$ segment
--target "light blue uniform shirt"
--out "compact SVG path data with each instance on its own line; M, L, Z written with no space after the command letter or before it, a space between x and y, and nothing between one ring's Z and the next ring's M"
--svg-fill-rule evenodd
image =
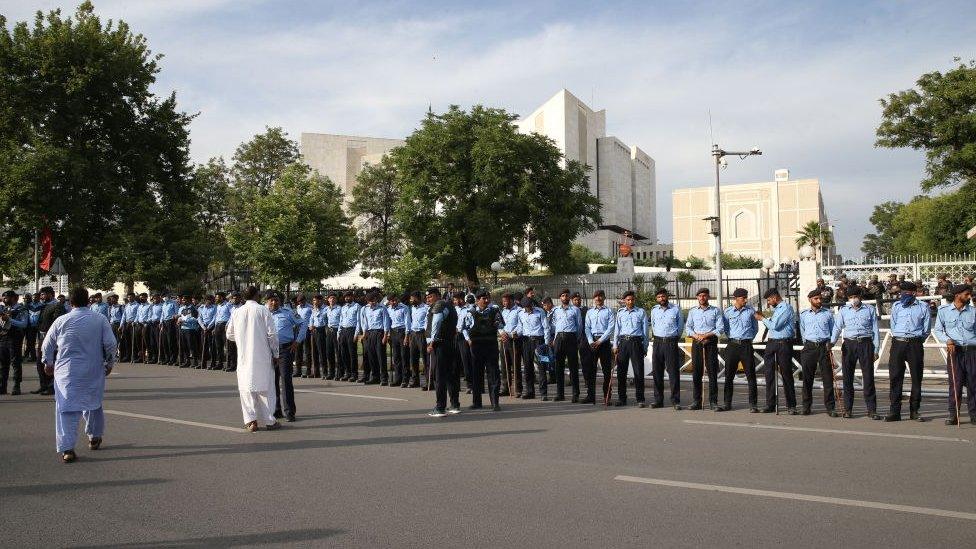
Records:
M342 308L339 304L332 306L325 306L323 309L323 320L325 321L325 325L332 328L339 328L340 324Z
M361 305L355 302L343 304L341 308L340 327L343 328L358 328L359 320L359 313Z
M110 323L121 323L123 316L123 306L119 305L109 305L109 317Z
M162 319L169 320L173 318L178 315L179 304L176 300L172 299L167 299L163 301Z
M834 316L825 306L817 310L810 308L803 310L800 314L800 327L801 339L805 342L821 342L830 340L834 329Z
M597 342L601 344L609 339L614 331L615 327L615 314L613 310L605 306L600 307L592 307L587 310L585 321L585 333L588 343L592 343Z
M161 302L157 304L152 304L151 311L150 316L151 314L151 321L156 322L160 322L162 318L162 314L163 306Z
M743 340L752 340L756 337L758 330L758 321L754 318L755 309L749 305L744 305L741 309L737 309L733 306L726 307L725 314L725 330L729 338Z
M419 304L421 305L411 306L411 317L410 332L424 332L426 328L426 318L430 307L426 304Z
M297 342L301 343L305 337L304 323L300 317L291 309L286 309L282 307L272 313L273 318L278 336L279 344L288 344L293 342Z
M105 365L115 363L116 340L108 319L86 308L76 308L54 320L42 344L42 355L44 364L54 364L54 381L56 408L59 412L89 411L101 408L105 384Z
M976 345L976 308L967 303L960 311L952 302L939 308L933 332L940 341L944 342L950 339L956 344L962 346L971 346Z
M725 324L720 310L716 306L709 305L703 309L699 306L694 307L689 311L685 329L686 335L713 333L717 336L725 335Z
M504 322L503 331L512 336L518 329L518 315L520 308L515 306L501 309L502 318Z
M306 304L297 306L295 312L299 315L303 322L306 328L311 324L311 319L313 311L313 307L307 303Z
M875 348L879 348L880 343L878 319L875 309L870 305L862 304L856 309L848 303L841 307L835 317L834 327L831 340L833 345L841 337L853 339L871 337Z
M139 304L136 302L131 302L125 305L124 310L123 318L126 323L130 323L137 322L138 315L139 309Z
M143 323L147 323L151 320L151 316L152 304L147 302L145 303L140 303L138 309L137 322Z
M190 331L197 331L201 328L201 324L199 318L195 317L190 314L185 314L180 316L180 329Z
M390 318L386 311L386 307L378 304L374 306L367 305L361 309L359 321L356 330L355 335L357 336L371 330L382 330L387 334L390 329Z
M390 329L396 329L405 328L410 325L410 307L402 303L397 303L397 306L386 306L387 312L390 319Z
M203 305L198 308L198 317L202 327L209 330L214 327L216 316L216 305L210 304L208 305Z
M432 314L431 319L431 336L426 338L426 339L429 344L439 340L440 334L440 327L444 320L447 314L447 307L454 307L459 317L460 317L462 313L459 307L455 307L450 301L447 301L447 305L442 312L434 313L430 313L428 309L428 314Z
M547 342L551 340L551 331L545 310L534 306L530 312L526 312L524 308L520 308L517 317L517 331L520 335L532 337L542 337Z
M224 323L229 322L230 317L233 311L233 307L229 301L223 301L225 302L216 305L216 310L215 323Z
M683 324L680 308L676 305L669 302L666 308L657 303L652 309L650 323L653 336L657 337L670 338L678 337L681 333Z
M618 347L621 336L638 337L643 338L643 342L645 354L649 346L648 329L648 318L644 309L635 306L632 310L622 307L616 311L615 328L612 347L615 351ZM680 312L675 305L676 310Z
M763 319L763 323L766 327L768 331L768 338L773 339L789 339L795 337L794 320L794 311L791 305L782 300L773 310L773 314L771 318Z
M562 333L574 333L578 335L583 335L583 322L579 308L572 304L564 306L561 304L554 307L552 314L553 331L555 334Z
M105 303L97 303L90 306L92 310L108 319L109 318L108 305Z
M916 299L909 306L903 306L901 302L895 302L892 307L890 323L892 336L905 338L914 337L927 337L930 331L931 317L928 305Z

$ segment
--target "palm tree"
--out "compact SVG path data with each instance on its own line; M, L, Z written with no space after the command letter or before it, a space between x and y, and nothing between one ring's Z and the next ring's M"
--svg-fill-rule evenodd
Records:
M816 250L819 258L822 259L822 250L834 245L834 240L828 224L813 220L811 220L804 225L797 233L795 241L798 248L803 246L808 245Z

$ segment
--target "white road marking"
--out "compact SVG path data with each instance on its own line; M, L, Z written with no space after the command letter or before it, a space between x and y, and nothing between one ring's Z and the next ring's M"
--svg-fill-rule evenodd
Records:
M709 491L802 501L903 512L976 521L976 514L949 510L886 503L794 493L752 489L717 485L618 475L614 480L636 483Z
M918 435L891 433L880 433L876 432L832 429L759 424L694 420L682 420L686 423L691 424L721 426L746 428L824 433L833 434L879 437L911 439L932 441L973 443L973 441L966 439L925 435Z
M190 426L207 428L232 432L239 433L246 432L241 428L237 428L220 425L210 424L171 418L148 415L114 410L104 410L105 414L128 417Z
M406 402L409 400L399 398L365 395L361 395L344 393L334 392L320 391L305 389L296 389L293 390L297 393L310 393L335 396L339 396L357 398L373 399L377 400L396 401Z

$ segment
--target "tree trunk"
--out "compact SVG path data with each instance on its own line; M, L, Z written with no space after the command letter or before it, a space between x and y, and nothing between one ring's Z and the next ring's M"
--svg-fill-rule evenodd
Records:
M464 274L466 282L469 288L472 286L480 286L476 265L466 265L464 269Z

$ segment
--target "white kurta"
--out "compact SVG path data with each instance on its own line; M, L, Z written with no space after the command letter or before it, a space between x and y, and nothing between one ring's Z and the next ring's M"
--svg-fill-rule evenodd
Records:
M271 312L264 306L254 301L247 301L244 305L234 310L227 325L226 332L227 339L236 343L237 353L237 375L239 390L243 392L275 392L275 373L273 359L278 357L279 352L277 332Z

